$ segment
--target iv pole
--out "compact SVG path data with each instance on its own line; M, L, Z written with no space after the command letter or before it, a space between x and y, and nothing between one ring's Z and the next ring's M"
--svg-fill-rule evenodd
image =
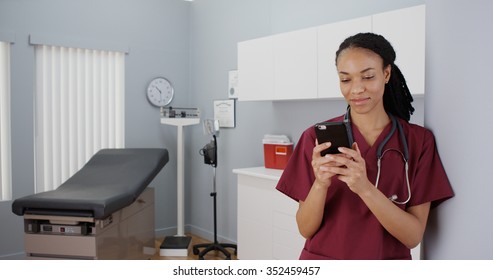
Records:
M193 253L198 256L200 260L204 260L204 256L208 253L212 251L219 251L223 253L226 259L231 259L231 253L225 248L230 248L234 250L234 254L237 255L237 245L229 243L219 243L217 237L217 203L216 180L217 154L217 138L216 134L218 134L219 126L218 121L206 120L204 122L204 127L208 134L212 134L213 138L212 142L212 147L210 147L210 144L202 149L201 153L204 157L204 163L213 166L213 190L210 194L211 197L213 197L213 211L214 233L214 242L212 243L197 244L193 246ZM206 148L213 149L213 153L211 155ZM201 247L204 250L200 251Z

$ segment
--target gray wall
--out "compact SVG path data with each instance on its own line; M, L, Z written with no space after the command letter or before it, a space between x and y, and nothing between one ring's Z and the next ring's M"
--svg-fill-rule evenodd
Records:
M175 0L105 0L72 0L14 1L0 0L0 31L14 32L17 38L12 50L12 141L14 197L24 196L33 192L33 54L33 48L27 44L28 34L37 33L68 37L76 36L90 40L116 41L130 46L126 67L126 143L128 147L167 147L170 151L171 161L152 184L156 189L156 230L158 235L173 234L176 226L176 133L174 128L160 125L158 111L147 103L144 96L145 85L153 76L162 75L170 78L175 85L177 96L173 106L198 106L204 118L212 118L212 100L227 98L227 75L229 70L236 69L236 42L244 40L420 4L427 3L427 47L426 98L416 100L417 113L413 118L413 122L422 123L426 112L426 125L432 128L437 138L438 147L456 194L455 198L446 202L431 213L429 229L425 237L425 257L433 259L462 258L492 258L491 225L485 204L492 191L487 182L492 151L480 145L492 136L491 126L484 122L493 116L487 109L492 98L487 86L489 68L492 56L486 47L491 45L488 28L492 23L487 12L493 8L489 1L405 0L401 1L383 0L373 1L357 0L345 1L323 0L197 0L191 3ZM345 106L342 100L335 101L271 102L237 102L237 126L233 129L222 129L219 138L218 195L219 217L218 232L221 239L236 241L236 178L230 171L235 168L258 166L263 164L261 140L265 133L284 133L296 141L302 130L312 123L343 112ZM198 150L210 140L198 125L184 129L187 138L186 217L187 230L212 238L212 200L209 195L212 188L212 168L202 163ZM22 256L23 247L21 218L10 213L10 202L0 202L0 258L12 258ZM480 142L467 139L473 133L464 133L459 127L474 129Z
M441 157L456 195L453 199L440 206L432 214L424 242L424 257L431 259L493 259L493 221L489 207L493 191L491 178L493 151L488 145L493 137L493 96L491 88L491 67L493 63L491 27L493 20L490 14L493 9L493 2L485 0L468 1L464 0L458 1L434 0L427 2L427 70L425 124L434 131Z
M173 81L176 91L176 104L187 104L189 97L189 7L190 3L178 0L75 0L71 1L57 0L30 1L26 0L0 0L0 31L15 33L15 42L11 47L12 133L12 151L13 193L14 199L34 192L33 126L34 50L28 43L29 34L42 34L62 39L71 38L97 45L114 42L128 47L130 51L126 57L126 72L125 141L127 147L167 147L170 151L171 162L163 170L150 186L156 187L156 227L159 233L174 233L176 225L176 128L162 126L159 121L159 110L148 103L145 97L146 84L155 76L166 76ZM23 233L22 218L11 213L11 202L0 202L0 258L17 258L23 256Z

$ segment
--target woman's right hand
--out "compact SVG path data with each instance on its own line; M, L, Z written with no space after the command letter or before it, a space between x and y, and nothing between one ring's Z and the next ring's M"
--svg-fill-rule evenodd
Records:
M328 188L331 182L331 178L336 174L329 171L327 167L332 166L338 166L334 160L333 162L333 157L338 155L330 155L328 154L322 157L321 152L331 146L331 142L326 142L318 145L318 140L315 140L315 147L313 148L312 159L312 163L311 161L313 171L315 176L315 180L314 185L321 188Z
M315 140L315 146L313 149L312 160L312 164L313 172L315 175L315 180L314 184L319 187L328 188L333 177L338 174L330 172L328 167L335 167L335 166L339 167L342 165L333 160L335 157L342 156L346 156L343 154L328 154L324 156L319 155L321 154L319 153L328 148L332 145L329 141L318 145L318 140Z
M330 185L332 177L337 174L329 171L329 167L340 166L334 159L340 155L327 155L322 157L320 153L331 146L330 142L319 144L316 140L314 149L313 147L312 160L312 166L315 177L315 180L308 195L304 201L299 200L299 207L296 215L297 225L302 236L306 238L310 238L319 230L324 214L324 210L327 192Z

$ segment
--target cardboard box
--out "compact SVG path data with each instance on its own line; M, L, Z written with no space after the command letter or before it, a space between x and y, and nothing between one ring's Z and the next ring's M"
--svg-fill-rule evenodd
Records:
M266 135L263 140L264 152L264 164L266 168L279 169L284 169L293 151L293 145L286 136L282 135Z

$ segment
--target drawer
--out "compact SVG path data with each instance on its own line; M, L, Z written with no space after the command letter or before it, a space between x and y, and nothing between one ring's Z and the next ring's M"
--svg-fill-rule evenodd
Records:
M65 258L69 257L80 258L90 258L88 259L96 258L96 238L92 236L73 236L55 235L33 234L25 234L25 247L26 253L29 257L32 253L35 256L62 256Z

